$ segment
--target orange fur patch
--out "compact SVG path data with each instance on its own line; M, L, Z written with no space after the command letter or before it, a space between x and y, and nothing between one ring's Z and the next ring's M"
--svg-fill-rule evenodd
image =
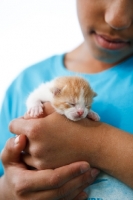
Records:
M84 79L80 77L76 76L72 76L68 77L61 77L56 79L54 87L55 87L61 91L56 95L55 93L54 101L53 103L56 107L60 107L61 109L65 109L71 107L65 102L69 102L75 104L77 104L76 103L80 97L81 91L82 89L83 97L85 102L88 107L90 107L93 100L93 98L95 95L94 91L91 88L88 82Z

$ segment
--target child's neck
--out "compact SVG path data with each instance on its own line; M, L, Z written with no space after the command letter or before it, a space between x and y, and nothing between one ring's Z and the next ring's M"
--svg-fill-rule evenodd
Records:
M64 64L67 69L71 71L83 73L96 73L101 72L114 66L114 64L105 63L95 59L89 54L84 46L84 44L82 44L74 50L70 52L65 55Z

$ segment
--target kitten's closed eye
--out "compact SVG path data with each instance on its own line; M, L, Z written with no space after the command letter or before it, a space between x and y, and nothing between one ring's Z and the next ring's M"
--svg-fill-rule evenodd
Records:
M76 104L77 103L65 102L66 104L74 107Z

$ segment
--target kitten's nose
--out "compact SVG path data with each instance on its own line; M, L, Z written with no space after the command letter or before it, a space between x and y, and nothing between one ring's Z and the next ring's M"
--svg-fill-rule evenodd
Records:
M80 116L82 116L84 112L83 110L79 110L78 112L77 110L77 114Z

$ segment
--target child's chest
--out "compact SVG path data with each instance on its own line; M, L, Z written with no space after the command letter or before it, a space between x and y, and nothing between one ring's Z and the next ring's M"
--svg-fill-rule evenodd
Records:
M93 110L97 112L100 116L102 121L109 124L126 131L132 133L133 133L133 117L132 119L133 111L133 84L129 82L124 82L121 84L114 84L107 88L106 87L100 90L99 89L98 95L93 104Z

